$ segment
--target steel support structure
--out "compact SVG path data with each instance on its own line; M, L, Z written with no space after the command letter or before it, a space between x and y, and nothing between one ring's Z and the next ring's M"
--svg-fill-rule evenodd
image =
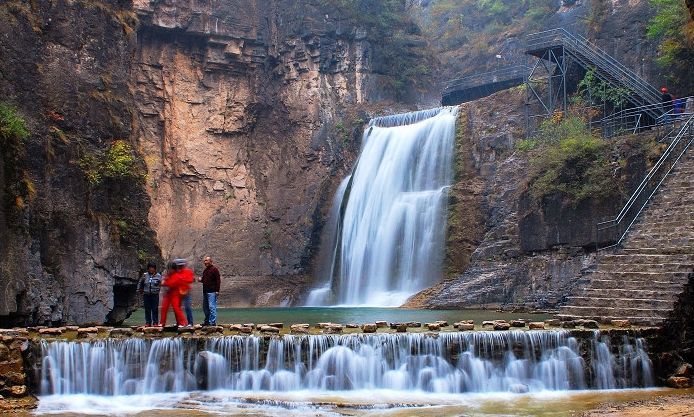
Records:
M529 136L534 130L530 124L534 125L531 119L548 117L553 115L557 110L566 114L568 109L567 84L567 73L569 65L569 59L564 46L558 46L554 48L547 48L531 68L526 83L526 112ZM538 109L533 111L532 106Z

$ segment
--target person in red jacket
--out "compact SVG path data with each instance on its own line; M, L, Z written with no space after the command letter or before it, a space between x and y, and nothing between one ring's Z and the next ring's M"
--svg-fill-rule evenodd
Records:
M169 306L173 307L174 312L178 326L184 326L188 325L185 315L181 307L181 302L182 296L186 294L190 290L190 286L194 281L194 276L193 271L186 267L187 261L183 259L174 259L172 267L161 285L166 289L162 300L161 313L161 326L166 326L166 317L168 312Z

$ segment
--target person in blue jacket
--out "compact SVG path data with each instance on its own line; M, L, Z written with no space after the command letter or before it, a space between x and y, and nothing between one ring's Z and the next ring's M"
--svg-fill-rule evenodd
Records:
M159 304L159 297L162 278L161 274L157 272L155 263L151 262L147 266L147 270L142 276L138 282L137 290L143 297L143 301L145 312L145 321L147 326L157 325L159 322L158 314Z

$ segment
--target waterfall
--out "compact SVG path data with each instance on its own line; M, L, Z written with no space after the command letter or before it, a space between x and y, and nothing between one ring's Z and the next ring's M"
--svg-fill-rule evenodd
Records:
M452 167L457 107L447 107L372 119L363 137L363 147L353 173L342 184L333 203L333 213L339 217L332 228L335 238L323 242L329 247L332 255L327 267L320 268L320 284L309 296L308 305L322 305L335 303L342 305L398 306L415 293L440 280L445 238L446 220L447 189L452 180Z
M128 395L222 389L240 391L282 391L311 390L320 392L383 389L407 392L416 391L443 393L484 392L535 392L547 390L606 389L645 387L654 385L651 364L641 339L623 339L619 346L612 346L609 338L596 331L577 340L566 331L511 331L507 332L461 332L434 334L380 334L285 336L278 337L232 336L211 338L113 339L79 342L41 341L41 359L38 377L41 394L69 394Z

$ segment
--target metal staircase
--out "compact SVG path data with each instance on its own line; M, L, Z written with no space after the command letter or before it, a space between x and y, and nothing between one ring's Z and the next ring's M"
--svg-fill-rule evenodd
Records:
M630 91L626 99L635 106L650 106L646 110L651 117L656 118L662 113L658 105L661 101L661 96L658 90L604 51L581 36L572 34L561 28L558 28L529 35L527 39L526 54L538 57L540 61L545 60L557 65L555 71L565 75L567 71L567 63L570 59L585 69L594 69L595 74L598 78L615 86L622 87ZM549 108L545 107L549 112L553 111L551 104ZM564 84L564 94L566 88Z

